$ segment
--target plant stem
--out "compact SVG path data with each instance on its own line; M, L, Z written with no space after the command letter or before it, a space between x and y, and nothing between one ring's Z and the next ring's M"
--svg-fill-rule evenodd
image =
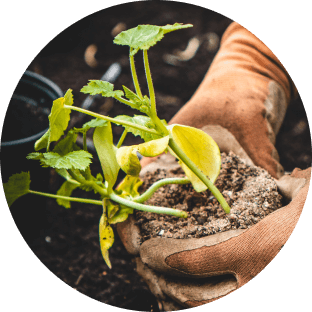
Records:
M110 199L120 204L139 210L147 212L157 213L162 214L166 214L174 216L183 218L187 218L188 215L187 212L175 209L162 207L158 207L149 205L146 205L139 203L134 202L123 198L119 196L114 193L110 193L112 194L109 194Z
M193 162L183 151L176 143L172 138L169 141L169 146L173 151L185 164L189 169L193 171L193 172L208 188L218 201L226 213L230 213L230 208L228 204L221 193L218 189L209 179Z
M130 47L130 55L129 56L130 60L130 64L132 76L136 92L140 99L143 99L142 93L140 88L138 79L135 67L134 58L134 57L131 53L133 50L134 49Z
M126 129L125 129L122 134L122 135L119 140L116 146L118 148L120 148L122 144L123 143L126 136L128 132Z
M147 50L143 50L143 56L145 71L148 87L150 100L151 102L151 114L150 116L156 127L160 133L164 135L164 136L169 134L169 132L165 126L160 120L157 115L156 106L156 102L155 93L152 80L150 68L148 58Z
M156 182L145 192L139 196L133 199L134 202L141 203L145 202L147 200L152 197L152 195L161 187L170 184L186 184L190 183L190 180L187 178L166 178L168 179L163 179Z
M52 194L35 191L29 190L29 193L39 195L48 197L58 199L63 199L65 200L77 202L90 204L101 205L102 207L103 203L104 202L97 200L87 199L71 197L64 196Z
M118 120L117 119L106 116L96 113L90 111L74 106L72 106L64 105L64 108L69 109L80 112L93 117L109 121L118 125L127 126L156 135L162 136L156 131L157 130L146 128L148 127L141 126L130 122Z
M86 152L87 150L87 137L86 132L83 132L83 148Z
M148 87L150 100L151 102L151 114L157 116L156 107L156 102L155 93L152 81L151 73L149 64L147 50L143 50L143 56L145 71Z
M107 195L107 191L97 184L95 181L91 180L86 180L83 178L77 175L73 170L69 169L68 171L71 176L80 183L87 186L90 186L99 193L102 197L106 197Z

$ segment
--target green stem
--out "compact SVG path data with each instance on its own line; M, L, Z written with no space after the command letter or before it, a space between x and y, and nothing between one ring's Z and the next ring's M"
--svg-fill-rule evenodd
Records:
M152 80L150 68L148 58L147 50L143 50L143 56L145 71L148 87L150 100L151 102L151 114L155 116L157 116L156 107L156 100L155 93Z
M107 195L107 191L97 184L95 181L91 180L86 180L75 173L73 170L69 169L68 171L71 176L80 183L87 186L90 186L99 193L102 197L106 197Z
M130 122L118 120L117 119L106 116L96 113L83 109L79 107L73 106L64 105L64 108L69 109L80 112L93 117L109 121L118 125L127 126L156 135L162 136L156 131L157 130L146 128L148 127L141 126Z
M139 203L134 202L123 198L119 196L114 193L110 193L112 194L109 194L110 199L118 203L129 207L135 209L147 212L157 213L162 214L166 214L174 216L183 218L187 218L188 215L187 212L175 209L163 207L159 207L148 205L146 205Z
M166 178L168 179L163 179L156 182L145 192L139 196L133 199L134 202L141 203L145 202L147 200L152 197L152 195L161 187L170 184L186 184L190 183L190 180L187 178Z
M116 95L115 97L114 95L114 98L122 103L127 105L131 107L133 107L133 103L123 98Z
M169 146L178 157L182 161L183 161L188 168L193 171L193 172L208 188L218 201L226 213L230 213L230 208L228 204L221 193L218 189L209 179L193 162L183 151L176 143L173 139L169 139Z
M122 135L119 140L116 146L118 148L120 148L123 143L126 136L128 132L126 129L125 129L122 134Z
M165 126L160 120L157 115L156 106L156 100L155 93L153 85L151 73L149 64L147 50L143 50L143 56L145 71L148 87L150 100L151 102L151 108L150 112L151 112L150 116L155 125L159 132L165 136L169 134L169 132Z
M129 56L130 60L130 64L132 76L136 92L140 99L143 99L142 93L140 88L138 79L135 67L134 57L131 53L133 50L134 49L130 47L130 55Z
M83 203L99 205L103 206L103 202L98 200L87 199L71 197L64 196L52 194L41 192L29 190L29 193L39 195L48 197L57 199L61 199L71 201Z
M87 150L87 137L86 132L87 131L83 132L83 148L86 152Z

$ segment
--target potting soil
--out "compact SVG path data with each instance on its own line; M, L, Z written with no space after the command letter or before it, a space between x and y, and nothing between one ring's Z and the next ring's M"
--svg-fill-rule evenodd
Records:
M252 167L248 165L231 151L228 155L222 153L222 162L220 174L215 183L216 186L221 192L231 208L231 212L226 214L216 199L209 190L199 193L194 190L191 184L178 185L178 184L167 185L160 188L146 203L151 205L169 207L187 211L189 215L187 219L161 214L149 213L138 211L135 212L137 223L141 229L143 241L155 237L163 237L181 239L185 239L193 237L197 238L229 230L238 229L246 229L258 222L270 213L276 210L282 206L282 197L279 193L274 179L270 176L268 172L258 167ZM160 168L154 172L147 172L144 178L144 183L142 187L142 191L148 188L151 184L160 179L168 177L184 177L183 170L179 168L167 171Z

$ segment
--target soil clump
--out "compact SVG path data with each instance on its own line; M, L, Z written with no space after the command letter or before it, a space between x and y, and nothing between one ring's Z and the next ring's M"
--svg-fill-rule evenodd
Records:
M135 211L136 222L140 227L143 241L156 237L163 237L180 239L193 237L197 238L217 233L240 228L245 229L250 227L258 222L270 213L282 207L282 197L279 193L274 179L264 169L247 165L243 160L233 153L226 154L222 153L221 157L222 161L221 170L215 184L231 207L231 212L226 214L218 202L209 190L199 193L194 190L191 184L178 185L178 184L163 186L146 203L152 205L170 207L187 211L190 216L186 219L171 216ZM166 177L183 177L184 174L181 168L166 171L160 168L154 172L147 172L144 178L144 184L141 186L144 192L153 182Z

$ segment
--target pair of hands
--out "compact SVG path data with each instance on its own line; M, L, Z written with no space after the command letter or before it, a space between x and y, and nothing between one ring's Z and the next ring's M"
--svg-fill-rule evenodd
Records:
M148 240L140 245L140 230L135 224L133 217L118 226L117 230L128 252L136 257L138 271L159 301L162 309L168 311L201 305L222 297L242 286L259 273L276 255L290 236L300 216L308 191L311 169L303 170L295 169L291 175L285 175L275 148L275 138L284 118L289 101L296 92L294 85L280 62L262 42L237 23L232 23L223 36L220 49L202 83L192 98L174 117L171 122L200 128L212 136L219 146L221 151L227 152L231 151L246 159L247 163L259 166L267 170L277 181L280 190L289 203L247 230L233 230L206 237L180 240L165 238ZM161 168L170 168L176 165L168 156L163 156L156 160L144 159L142 163L143 169L141 174Z

